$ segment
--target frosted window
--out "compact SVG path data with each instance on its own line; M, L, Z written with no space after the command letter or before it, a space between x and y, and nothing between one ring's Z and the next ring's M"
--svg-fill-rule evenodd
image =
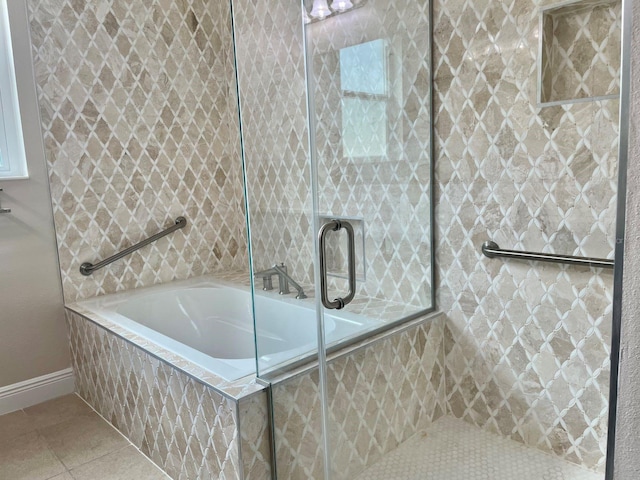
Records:
M343 156L347 158L376 157L385 157L387 153L387 113L388 89L386 51L386 42L382 39L348 47L340 50L340 75L342 95L341 105L342 117L342 136Z
M386 49L384 40L380 39L374 41L348 47L340 50L340 61L341 87L343 91L364 93L375 95L387 95L387 82L385 53Z

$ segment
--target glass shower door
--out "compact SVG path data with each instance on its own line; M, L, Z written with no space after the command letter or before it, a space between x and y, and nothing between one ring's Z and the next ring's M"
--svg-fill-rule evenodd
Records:
M325 386L323 409L326 479L355 479L375 457L392 449L398 442L414 434L424 421L416 417L432 418L436 394L418 386L438 368L435 361L438 350L433 348L434 359L422 360L429 338L438 336L431 326L411 330L413 350L403 350L395 340L381 341L371 348L359 344L375 334L422 315L434 308L432 268L432 138L430 4L416 0L364 0L351 2L333 1L327 11L322 1L305 1L305 31L311 153L319 260L318 284L325 335L319 347L321 363L327 352L329 358L320 367L320 384ZM351 343L354 353L332 357L331 353ZM412 393L406 380L415 381Z
M418 0L395 2L376 0L329 3L326 15L322 14L323 2L277 2L233 0L233 16L252 273L258 376L271 383L273 442L278 479L350 478L359 472L363 455L358 430L372 432L358 399L346 399L347 377L339 362L325 362L326 355L433 310L431 150L431 76L428 5ZM398 405L399 412L412 410L418 395L408 395L409 404ZM425 350L426 334L415 342L417 348ZM321 245L317 234L326 224L324 240ZM359 423L347 426L345 414ZM404 425L389 416L388 421L397 423L396 431ZM322 245L323 275L319 268Z

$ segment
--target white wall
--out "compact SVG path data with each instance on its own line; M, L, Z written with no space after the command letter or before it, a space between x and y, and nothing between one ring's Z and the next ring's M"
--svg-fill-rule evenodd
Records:
M615 464L615 480L634 480L640 478L640 253L640 208L640 2L635 1L633 7L633 24L631 86L631 114L627 195L625 247L624 263L621 358Z
M26 180L0 181L0 199L1 205L12 209L12 213L0 215L0 388L70 367L69 350L64 315L51 205L32 67L25 2L12 0L8 2L10 16L22 118L30 178Z

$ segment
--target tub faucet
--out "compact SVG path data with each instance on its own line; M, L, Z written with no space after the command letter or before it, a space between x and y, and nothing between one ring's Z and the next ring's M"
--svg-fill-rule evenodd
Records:
M271 268L254 274L254 276L262 278L263 282L263 290L268 291L273 289L272 276L278 275L279 293L281 295L290 294L289 284L293 285L297 292L296 299L304 299L308 297L304 292L302 287L287 273L287 268L283 262L279 265L275 265Z

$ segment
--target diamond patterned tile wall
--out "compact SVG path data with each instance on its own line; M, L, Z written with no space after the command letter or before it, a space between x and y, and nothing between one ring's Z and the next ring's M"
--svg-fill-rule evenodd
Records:
M146 455L175 480L210 479L243 480L268 480L271 473L266 392L259 392L236 400L232 400L112 333L98 326L80 315L67 310L67 320L70 332L72 362L79 394Z
M223 269L247 269L247 256L229 3L201 0L178 2L139 2L30 0L33 53L66 302L106 293L194 276ZM187 217L190 226L85 279L77 270L82 262L102 259L164 228L179 215Z
M272 480L271 473L271 452L269 422L270 414L268 410L267 392L263 392L242 398L238 401L238 412L237 417L239 422L241 461L244 476L244 480Z
M289 272L297 281L307 285L313 285L314 236L312 232L312 204L309 159L304 55L300 3L286 2L234 0L234 15L237 61L247 182L253 263L256 271L284 261L289 268Z
M238 431L235 402L208 388L140 349L78 315L67 310L67 319L70 330L72 359L78 393L104 417L125 435L146 455L174 479L240 479Z
M372 1L343 17L339 16L308 26L314 68L317 127L315 134L318 154L319 202L323 214L364 217L366 223L367 281L359 284L359 296L412 305L419 310L429 306L431 299L429 252L429 137L428 133L429 63L428 8L419 2L388 3ZM311 179L309 160L303 41L299 5L294 2L250 2L240 0L234 3L238 66L251 224L252 251L255 268L260 269L281 261L287 262L295 279L313 285L313 251ZM339 49L381 37L392 39L396 48L393 53L416 61L402 63L390 89L401 89L389 108L394 111L391 132L390 158L336 163L342 143L340 108L334 97L340 93ZM337 291L344 291L345 281L333 278L330 285Z
M350 479L416 433L446 413L444 367L444 317L439 317L382 339L365 347L330 360L327 375L329 406L329 435L332 478ZM315 479L323 477L322 433L317 369L273 385L274 417L276 436L276 462L279 478L304 479Z
M459 0L435 2L436 173L437 205L438 305L449 316L445 336L448 412L478 426L593 469L603 470L607 423L612 274L598 270L486 259L480 252L481 243L491 238L503 247L612 258L614 243L618 134L618 104L616 100L540 108L536 107L538 28L540 8L551 3L526 0L495 2ZM587 23L581 33L594 38Z
M589 2L581 1L562 7L548 10L544 17L545 23L543 37L544 50L543 59L543 80L544 86L543 101L555 101L577 99L618 94L620 89L621 7L621 1L615 0L610 2Z

